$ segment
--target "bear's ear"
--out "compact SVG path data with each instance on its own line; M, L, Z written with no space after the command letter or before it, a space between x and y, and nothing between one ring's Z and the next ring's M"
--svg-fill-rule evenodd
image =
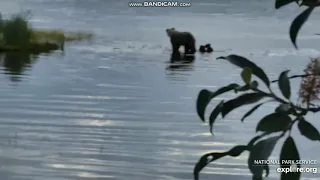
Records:
M171 30L175 30L174 26L173 28L172 26Z

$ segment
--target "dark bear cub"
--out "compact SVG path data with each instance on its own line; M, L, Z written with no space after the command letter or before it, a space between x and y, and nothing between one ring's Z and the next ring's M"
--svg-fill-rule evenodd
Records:
M200 45L199 52L204 53L206 52L206 49L204 45Z
M207 44L205 45L206 49L206 52L210 53L214 51L213 50L211 46L211 44Z
M213 52L213 47L212 49L211 44L207 44L205 45L200 45L199 51L202 53L206 53L205 52L209 53Z

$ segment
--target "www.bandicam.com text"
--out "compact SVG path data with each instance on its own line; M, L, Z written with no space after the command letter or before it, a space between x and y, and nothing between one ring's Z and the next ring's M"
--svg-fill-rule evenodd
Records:
M190 7L191 5L191 3L189 2L184 2L172 1L174 2L170 1L155 1L153 2L149 1L146 1L142 2L129 2L129 7Z

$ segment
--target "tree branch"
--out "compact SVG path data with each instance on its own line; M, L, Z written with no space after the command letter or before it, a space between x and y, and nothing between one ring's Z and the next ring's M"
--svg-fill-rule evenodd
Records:
M316 74L304 74L302 75L295 75L288 77L288 79L301 78L312 76L320 76L320 75ZM271 83L278 82L278 80L274 80L270 82L273 82Z
M311 112L315 113L320 111L320 107L315 107L317 108L310 108L305 110L307 110Z

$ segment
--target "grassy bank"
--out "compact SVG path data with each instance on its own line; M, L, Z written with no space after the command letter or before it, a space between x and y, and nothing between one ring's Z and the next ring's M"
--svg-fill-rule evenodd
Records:
M33 29L32 32L32 41L34 42L51 41L49 40L54 41L64 42L75 41L90 40L93 38L93 34L92 34L88 32L66 32L62 30L56 30L38 29Z
M0 13L0 52L17 51L27 51L31 53L34 52L38 53L51 51L61 49L63 50L65 42L76 41L89 40L93 38L93 34L88 32L66 32L62 30L35 29L31 27L26 17L23 13L19 13L21 14L14 15L9 19L3 19Z

